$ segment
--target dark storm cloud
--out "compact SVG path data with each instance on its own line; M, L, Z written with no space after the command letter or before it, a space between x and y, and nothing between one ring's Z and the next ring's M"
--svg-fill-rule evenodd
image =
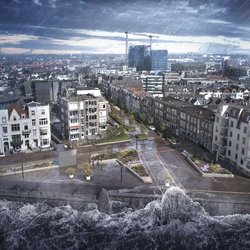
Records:
M127 31L131 32L154 33L172 36L212 36L216 37L221 36L236 38L249 39L250 37L248 28L250 23L250 0L158 0L154 1L140 0L56 0L2 0L0 3L0 29L1 34L20 34L31 35L41 38L40 45L49 48L49 43L44 44L44 41L52 41L48 39L73 39L71 38L84 39L89 38L91 35L78 31L82 29L87 30L95 30L115 32L122 32ZM123 38L114 36L108 39L120 40ZM36 47L39 47L39 42L36 40ZM97 39L99 34L94 34ZM25 47L32 44L26 43Z

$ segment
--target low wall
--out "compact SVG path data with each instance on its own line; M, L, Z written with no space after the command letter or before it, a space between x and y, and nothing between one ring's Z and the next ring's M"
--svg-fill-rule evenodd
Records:
M128 167L119 160L117 158L116 160L118 163L119 164L123 166L125 168L133 175L137 178L144 183L144 179L140 176L134 171L132 169Z
M45 202L50 205L54 206L63 205L69 205L76 209L80 209L85 203L85 205L94 203L97 204L98 202L95 195L79 195L52 193L45 192L39 191L13 191L7 190L5 191L0 191L0 198L12 201L32 203Z

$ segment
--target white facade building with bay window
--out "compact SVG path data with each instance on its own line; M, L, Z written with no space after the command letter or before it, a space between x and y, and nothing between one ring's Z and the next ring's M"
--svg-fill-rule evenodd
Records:
M17 105L12 104L6 109L0 109L0 155L3 156L7 153L12 151L17 152L28 150L43 149L50 148L51 139L50 122L50 116L49 105L42 105L36 102L32 102L28 104L27 103L24 109Z

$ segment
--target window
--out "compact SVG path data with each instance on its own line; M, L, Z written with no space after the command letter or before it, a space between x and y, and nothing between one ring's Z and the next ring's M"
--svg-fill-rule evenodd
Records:
M12 143L17 144L21 143L21 136L19 135L13 135L12 138Z
M245 154L245 150L246 149L242 148L241 153L242 154L244 155Z
M231 151L229 149L228 151L228 156L232 155L231 154Z
M40 119L39 121L39 125L47 125L48 124L48 120L44 118L45 119Z
M20 131L20 125L18 124L12 124L11 126L11 130L14 131Z
M36 120L34 119L32 119L32 126L35 126L36 124Z
M102 108L105 109L106 107L105 103Z
M6 117L2 117L2 123L6 123L7 120Z
M48 145L49 144L49 140L47 139L43 139L42 141L42 145Z
M13 121L16 121L17 120L16 116L13 116Z
M239 144L236 144L236 150L240 149L239 148Z
M42 109L41 111L41 115L45 115L45 109Z
M234 126L234 122L232 120L230 123L231 128L232 127Z
M238 154L235 154L235 160L237 160L238 156Z
M243 165L243 160L241 158L240 164Z
M35 116L35 110L31 110L31 115L34 116Z
M242 140L242 144L244 144L245 146L246 142L246 138L243 137Z
M232 137L232 131L230 131L229 136Z
M7 127L3 127L3 133L7 134L8 132L8 128Z
M37 130L35 129L34 128L32 132L34 137L35 135L36 137Z
M241 139L240 138L240 134L237 134L237 140Z
M247 127L244 127L243 132L245 134L247 134Z
M230 140L228 143L228 146L231 146L232 144L232 142Z
M48 131L46 130L41 130L40 133L41 136L47 135L48 133Z
M29 133L27 133L23 136L26 138L29 138Z
M24 130L28 130L28 125L25 125L24 128Z

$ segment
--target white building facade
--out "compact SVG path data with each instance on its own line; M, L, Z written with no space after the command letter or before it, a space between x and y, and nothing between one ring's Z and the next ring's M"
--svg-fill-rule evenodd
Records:
M250 110L244 107L230 104L228 105L220 105L216 114L214 127L213 140L213 150L216 154L217 158L222 156L230 160L235 166L241 170L250 177L250 114Z
M61 97L59 101L61 111L60 120L61 120L62 132L63 137L73 143L101 138L106 136L108 113L108 102L101 96L94 96L90 94L85 95L65 97Z
M50 122L50 114L49 105L42 105L36 102L32 102L27 104L24 109L14 104L11 104L8 109L4 109L0 110L0 155L4 155L9 152L18 152L28 150L43 149L50 148L51 139Z

